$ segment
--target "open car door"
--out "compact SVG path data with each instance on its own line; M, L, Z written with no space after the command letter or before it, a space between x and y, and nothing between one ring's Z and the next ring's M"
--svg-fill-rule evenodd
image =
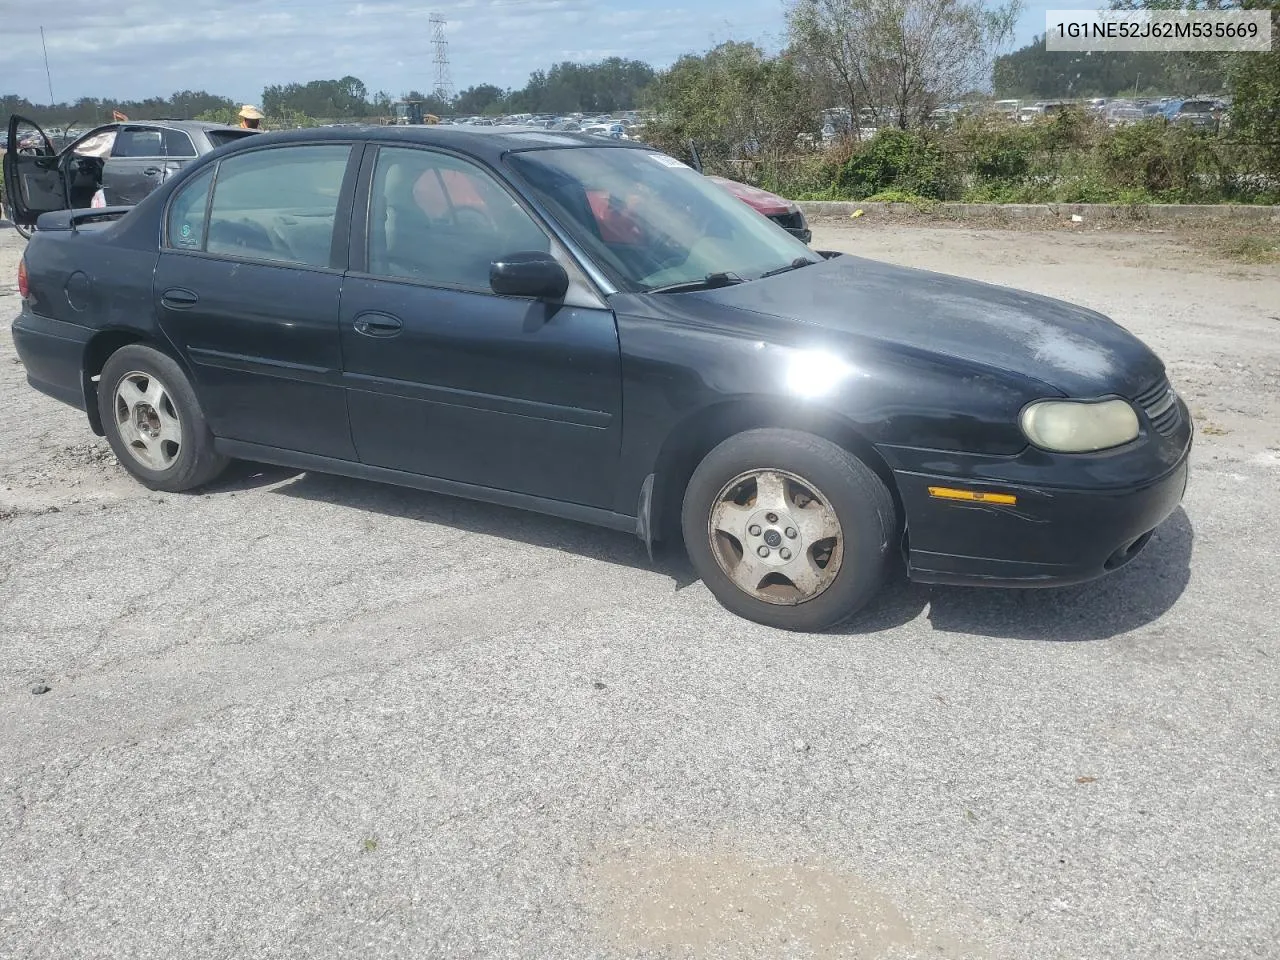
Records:
M32 229L41 214L69 208L61 157L44 131L36 123L14 114L9 119L3 166L6 206L15 225L24 233Z

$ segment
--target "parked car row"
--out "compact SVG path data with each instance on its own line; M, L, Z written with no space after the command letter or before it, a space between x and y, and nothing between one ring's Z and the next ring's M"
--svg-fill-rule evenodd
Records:
M644 123L637 112L630 111L618 116L575 113L563 115L539 114L520 114L494 118L478 116L441 120L440 125L484 126L523 126L567 132L581 132L618 139L638 139Z
M1125 126L1152 118L1160 118L1170 123L1185 124L1197 130L1218 130L1226 121L1230 104L1227 99L1214 97L1178 98L1164 97L1159 99L1141 98L1097 98L1081 101L1047 100L1025 105L1016 100L995 101L989 112L1013 118L1020 122L1027 123L1068 110L1078 110L1103 119L1111 127Z

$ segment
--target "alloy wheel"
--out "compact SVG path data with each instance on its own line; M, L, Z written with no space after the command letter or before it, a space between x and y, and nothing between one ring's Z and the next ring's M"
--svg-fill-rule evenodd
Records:
M181 422L168 389L157 377L149 373L135 371L127 374L119 380L115 389L114 406L117 429L128 451L144 467L153 471L163 471L173 467L181 451L182 441Z
M824 592L838 576L843 556L843 531L831 503L815 485L798 475L778 469L757 469L739 475L724 486L711 507L707 531L712 551L719 566L738 588L754 598L771 604L794 605L813 599Z

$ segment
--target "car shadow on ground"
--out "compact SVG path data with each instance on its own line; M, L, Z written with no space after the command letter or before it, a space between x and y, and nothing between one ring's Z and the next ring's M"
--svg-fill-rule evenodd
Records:
M254 464L237 478L229 474L209 491L248 489L275 484L273 493L347 507L388 516L439 524L460 530L522 542L634 568L651 569L671 578L678 589L698 581L680 545L655 545L655 558L651 564L644 545L635 535L521 510L375 482Z
M270 486L301 476L303 472L296 469L241 460L233 460L216 480L200 489L199 494L239 493Z
M1195 531L1181 506L1158 529L1145 550L1121 570L1094 582L1070 587L1022 590L951 587L908 583L900 574L861 614L832 632L845 635L872 634L900 627L926 613L930 624L939 631L1034 641L1075 642L1106 639L1138 628L1159 618L1178 600L1188 584ZM274 493L396 517L438 524L478 534L509 539L639 569L650 569L671 579L677 591L698 581L680 543L656 544L652 563L642 543L632 535L520 510L368 481L237 461L207 493L236 492L271 486Z
M1033 641L1068 642L1103 640L1137 629L1158 619L1173 606L1189 584L1194 531L1188 515L1180 506L1157 530L1147 547L1125 567L1096 581L1069 587L1037 589L1000 589L927 585L898 581L860 615L838 630L852 634L874 633L904 623L928 609L928 621L938 631Z

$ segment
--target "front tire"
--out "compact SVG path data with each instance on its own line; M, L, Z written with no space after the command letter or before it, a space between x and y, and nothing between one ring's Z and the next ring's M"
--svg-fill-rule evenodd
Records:
M898 522L892 496L880 478L852 453L825 439L797 431L770 428L747 431L721 442L697 466L686 489L682 514L683 537L693 566L718 601L734 614L766 625L794 631L817 631L836 625L862 609L880 589L889 567Z
M148 346L133 343L113 353L104 365L98 387L99 414L108 440L121 465L148 488L170 492L183 492L212 482L225 468L229 460L215 451L213 438L188 378L172 358Z

